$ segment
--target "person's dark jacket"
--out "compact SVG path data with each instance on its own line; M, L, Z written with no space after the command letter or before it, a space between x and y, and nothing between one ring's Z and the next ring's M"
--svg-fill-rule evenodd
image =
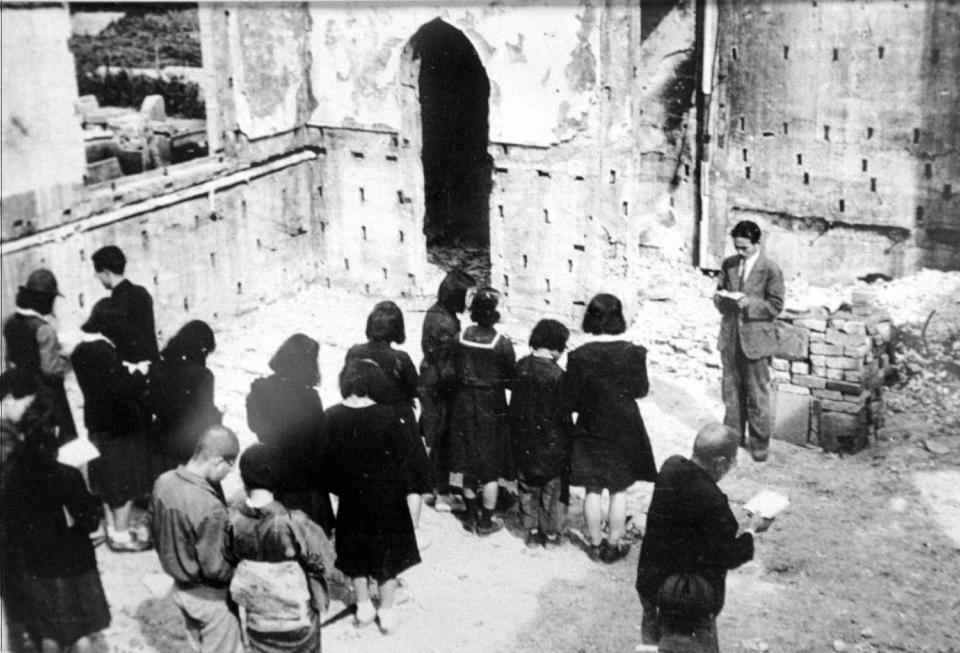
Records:
M125 279L113 288L111 298L115 306L122 311L126 319L127 329L123 340L117 344L122 360L131 362L156 361L159 357L152 298L145 288Z
M702 468L682 456L672 456L664 464L656 480L639 559L636 586L638 593L647 600L656 602L662 582L670 575L682 572L699 574L710 583L717 598L716 615L724 605L726 572L752 559L754 552L753 536L746 533L737 536L738 524L725 495Z
M423 358L420 369L422 392L438 398L451 396L456 383L456 372L454 355L461 328L457 313L463 310L462 301L463 290L461 281L449 274L439 286L437 301L426 311L421 336Z
M38 462L25 453L11 472L11 478L5 480L0 513L4 522L5 543L15 549L26 571L40 577L55 577L72 576L96 568L96 558L88 535L99 526L99 501L90 494L79 471L72 467L52 461Z
M569 460L573 423L563 397L563 371L554 360L530 355L520 360L517 364L510 404L510 429L514 454L518 472L526 478L547 479L558 477L564 472Z
M177 461L184 462L191 457L199 437L207 427L221 423L222 415L214 403L214 374L203 365L185 360L161 360L151 366L148 378L148 401L156 418L155 428L164 452Z
M78 344L70 359L84 397L84 424L90 432L106 432L118 435L132 434L141 430L146 424L139 405L145 390L143 376L130 374L123 365L117 349L104 339Z
M281 490L305 490L316 485L315 473L320 463L321 448L320 441L323 418L323 406L317 390L274 375L252 381L250 392L246 399L247 425L262 443L275 447L281 455L284 481Z
M384 374L380 378L384 381L371 390L370 398L379 403L392 405L399 408L413 408L413 400L417 397L419 377L415 366L406 352L394 349L387 342L371 340L351 347L346 356L346 361L357 359L366 359L374 361Z

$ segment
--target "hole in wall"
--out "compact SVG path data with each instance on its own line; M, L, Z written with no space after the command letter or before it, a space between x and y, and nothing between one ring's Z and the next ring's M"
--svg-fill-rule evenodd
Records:
M622 202L622 212L625 217L629 214L629 206L627 201L623 201L625 202Z
M845 200L843 199L839 199L838 205L839 211L840 212L845 212Z
M931 58L930 60L932 65L938 65L940 58L940 50L937 48L933 48L931 51Z
M363 241L367 241L367 229L365 226L361 226L362 235L362 239Z
M365 158L365 154L363 152L359 151L351 151L352 156L357 159L363 159Z
M398 157L394 155L387 155L386 154L385 159L390 162L396 162L398 161Z
M952 197L952 185L948 183L943 186L942 195L943 200L950 200Z
M541 170L537 170L538 177L547 178L551 178L551 175L549 171Z
M738 54L738 48L734 45L731 49L731 57L734 61L738 59L739 52Z
M216 267L216 254L214 253L210 253L210 261L211 267Z
M796 155L797 164L800 165L802 165L803 161L801 152Z
M744 147L742 150L742 158L744 162L748 161L748 150Z
M504 208L502 204L498 206L498 213L500 218L504 218Z
M384 280L387 280L388 278L388 269L386 268L382 268L382 271Z
M328 277L326 277L325 280L325 284L327 289L331 288L331 279Z
M825 125L823 129L824 136L824 140L829 141L830 139L830 127L829 125Z
M805 185L809 185L810 183L810 176L808 172L804 172L803 175L803 184Z
M917 206L915 210L915 222L917 227L922 227L924 224L924 206Z
M610 170L610 184L615 184L617 175L616 170Z
M359 187L359 196L360 202L365 202L365 191L363 187Z
M505 288L509 288L510 284L509 275L504 274L503 277L503 283Z
M784 135L787 135L789 132L789 123L785 122L782 125Z
M156 275L154 275L152 279L153 283L154 286L158 286L158 276Z
M546 290L547 292L551 292L551 282L549 278L548 277L545 281Z
M750 166L746 166L745 169L745 177L746 179L750 179L751 175L751 170Z
M861 167L863 172L867 172L868 170L868 160L866 159L862 159L861 162Z
M522 254L522 262L523 268L527 268L528 266L528 257L525 253L523 256Z
M789 56L789 46L785 45L783 46L782 47L782 55L784 60L788 60Z
M873 193L877 191L877 178L871 178L870 181L870 189Z
M410 103L407 107L419 112L422 138L421 159L423 165L425 210L423 227L429 255L440 258L441 250L454 247L474 250L469 257L480 260L482 266L489 266L490 220L490 196L493 186L493 159L489 153L489 107L490 81L474 47L461 31L438 18L423 25L412 38L406 52L412 61L419 60L418 86L419 103ZM504 155L510 154L508 144L501 144L500 148ZM496 168L497 174L507 174L507 168Z
M550 223L549 211L547 209L543 209L544 222L548 224Z
M684 172L685 176L689 177L691 172L690 165L688 164L684 164Z
M344 258L344 262L345 270L348 271L350 270L350 263L348 258Z
M872 127L867 127L867 138L868 140L872 138L874 134L874 128Z
M585 179L583 175L576 175L574 178L575 181L584 181L584 179Z
M740 115L739 120L739 128L741 131L745 131L745 117Z
M568 259L567 261L568 267L568 272L572 272L573 270L573 261L572 259Z
M399 233L399 240L401 243L404 242L405 238L405 235L403 230L399 230L398 235Z
M85 294L81 293L78 296L78 303L80 308L84 308L84 295Z
M884 57L885 51L885 47L883 46L878 46L878 59L883 59Z
M920 139L920 129L916 127L913 131L913 143L915 144L919 143Z
M185 312L189 312L189 303L188 298L184 297L183 300L183 308Z
M243 289L242 288L242 282L238 281L237 284L237 295L242 294Z
M932 178L932 164L930 163L925 163L924 166L924 174L925 178L929 179Z
M833 48L832 53L832 60L834 61L838 61L839 59L839 52L838 48Z

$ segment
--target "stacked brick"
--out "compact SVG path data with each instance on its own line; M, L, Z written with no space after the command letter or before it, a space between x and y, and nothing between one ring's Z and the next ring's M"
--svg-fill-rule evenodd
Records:
M887 368L891 363L889 349L893 328L889 315L877 307L870 291L854 291L851 305L830 314L826 310L782 318L778 327L779 349L772 362L775 392L774 411L775 420L774 437L798 443L818 444L826 451L858 451L868 445L871 437L884 423L883 382Z

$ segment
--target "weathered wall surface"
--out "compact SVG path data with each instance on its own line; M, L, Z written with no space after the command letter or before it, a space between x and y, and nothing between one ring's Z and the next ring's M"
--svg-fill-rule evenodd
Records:
M80 126L74 116L73 101L77 94L73 58L65 46L71 26L67 12L57 7L30 8L4 5L0 10L2 81L2 145L0 149L0 194L2 198L2 232L4 237L21 230L44 227L62 220L59 210L73 200L75 190L82 185L85 167L83 143Z
M960 167L960 5L950 0L849 2L774 2L758 0L722 0L719 4L718 94L714 109L719 112L714 185L720 189L712 198L711 217L721 228L712 244L715 261L728 245L722 233L740 219L755 219L769 231L768 249L782 262L788 275L803 274L815 282L834 282L877 271L896 276L923 265L956 268L960 263L960 201L956 196Z
M45 264L58 274L65 296L57 310L66 327L79 325L103 290L93 276L89 255L103 244L116 243L129 254L129 276L152 290L161 331L168 335L187 319L241 312L312 282L380 295L431 294L438 274L427 262L423 233L424 197L417 71L409 43L421 26L439 17L462 31L474 46L490 80L490 154L495 165L490 201L493 283L508 293L507 309L579 318L588 297L601 290L616 292L631 304L644 266L660 257L689 258L694 226L690 170L693 4L681 0L660 5L645 18L637 3L492 6L372 6L218 3L202 4L200 13L210 140L213 157L78 192L40 209L4 210L4 218L31 215L45 226L36 233L5 234L2 281L4 312L11 310L16 289L32 268ZM42 165L28 161L29 187L44 194L56 180L42 175ZM72 127L73 94L62 92L49 101L71 117L43 124ZM44 47L66 53L67 27ZM29 67L9 67L4 56L5 77L29 78ZM62 61L56 73L72 80L72 62ZM82 171L82 141L74 150ZM62 20L67 10L52 9Z

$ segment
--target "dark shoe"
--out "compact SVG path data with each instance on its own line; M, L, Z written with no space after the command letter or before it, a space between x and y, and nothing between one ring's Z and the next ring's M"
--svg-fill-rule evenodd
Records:
M769 454L769 447L768 443L751 442L749 450L753 460L757 462L764 462L768 460Z
M530 529L527 533L525 540L525 545L527 548L534 549L540 546L545 539L538 529Z
M132 538L126 541L117 541L107 537L106 541L109 549L114 552L122 553L123 552L141 552L151 548L151 544L148 542L141 542L134 538Z
M492 516L487 520L481 520L476 529L477 535L482 536L490 535L504 529L504 524L502 520L496 516Z
M594 544L588 545L586 552L591 561L597 562L601 561L608 542L604 540L599 544Z
M552 550L560 547L562 543L560 533L546 533L543 538L543 544L544 548L548 550Z
M614 563L624 558L629 554L630 548L629 544L621 542L616 545L610 545L605 540L600 554L602 561L609 564Z

